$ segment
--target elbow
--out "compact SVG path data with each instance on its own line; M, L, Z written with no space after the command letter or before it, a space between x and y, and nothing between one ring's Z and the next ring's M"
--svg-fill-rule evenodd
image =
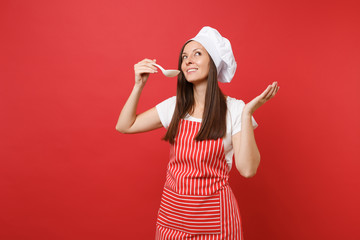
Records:
M257 161L253 161L257 163L251 167L245 168L247 169L241 168L237 166L237 169L242 176L246 178L251 178L255 176L257 172L258 167L260 162L260 156L259 158L258 156Z
M126 129L122 128L118 126L115 127L116 131L117 131L121 133L126 134L127 133Z
M243 169L237 168L237 169L241 176L245 177L246 178L250 178L255 176L256 174L256 169L254 170L250 170L244 171Z
M251 171L253 172L250 172L243 174L243 177L247 178L251 178L255 176L256 175L256 171Z

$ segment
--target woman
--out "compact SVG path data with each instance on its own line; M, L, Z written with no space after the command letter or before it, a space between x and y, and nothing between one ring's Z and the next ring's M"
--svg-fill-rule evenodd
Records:
M164 139L172 145L169 163L156 226L156 239L243 239L243 234L238 206L228 182L232 161L234 154L236 169L246 178L254 176L259 165L260 159L260 154L256 144L253 130L258 126L252 115L256 109L275 96L279 88L276 82L268 86L264 92L245 105L243 101L223 95L217 81L230 82L235 74L236 66L230 42L215 29L205 26L195 37L186 42L180 53L178 70L182 70L178 76L177 95L160 103L153 108L136 116L137 105L142 90L148 78L150 73L156 73L155 60L145 59L135 65L135 86L122 110L116 126L117 130L123 133L135 133L153 130L163 126L168 129Z

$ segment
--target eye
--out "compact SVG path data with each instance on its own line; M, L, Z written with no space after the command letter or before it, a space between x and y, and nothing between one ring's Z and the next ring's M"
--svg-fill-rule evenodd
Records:
M182 56L183 60L184 59L188 57L185 55Z
M201 54L201 52L197 52L196 51L195 56L200 56Z

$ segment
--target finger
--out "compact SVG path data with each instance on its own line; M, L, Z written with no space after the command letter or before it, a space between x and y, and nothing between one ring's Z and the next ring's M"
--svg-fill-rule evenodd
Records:
M263 92L260 96L261 98L265 98L268 94L271 89L271 85L268 85L268 86Z
M271 85L271 89L270 90L266 96L265 99L268 100L269 100L274 92L275 92L276 88L275 86Z
M276 95L280 87L277 87L277 88L274 94L273 93L273 97Z
M152 61L150 62L144 62L139 64L139 66L143 67L144 66L148 67L152 69L157 72L157 70L158 70L156 66L153 65L154 62Z
M139 74L146 73L156 73L157 71L151 68L145 66L141 66L137 68L135 72Z
M157 67L149 63L145 64L142 64L138 67L149 68L155 71L156 73L158 71Z
M135 72L137 73L141 73L140 74L145 72L152 73L156 72L154 69L144 66L140 67L138 67Z
M277 92L280 87L278 86L276 86L274 91L268 100L272 98L276 95Z
M157 70L157 68L153 65L149 63L140 63L136 65L135 64L135 68L145 68L143 67L147 68L150 68L154 70Z
M146 58L136 63L134 66L139 65L143 65L149 63L154 63L154 61Z
M278 91L280 87L278 85L274 94L275 96Z
M267 100L270 100L273 96L276 91L276 87L273 87L268 96L267 95Z
M141 63L155 63L156 61L156 59L151 60L151 59L146 58L142 60Z

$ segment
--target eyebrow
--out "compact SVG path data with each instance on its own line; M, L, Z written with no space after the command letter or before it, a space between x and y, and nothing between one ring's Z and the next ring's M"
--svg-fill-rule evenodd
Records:
M197 48L192 51L193 52L197 50L203 50L199 48ZM183 52L182 55L186 54L187 53Z

